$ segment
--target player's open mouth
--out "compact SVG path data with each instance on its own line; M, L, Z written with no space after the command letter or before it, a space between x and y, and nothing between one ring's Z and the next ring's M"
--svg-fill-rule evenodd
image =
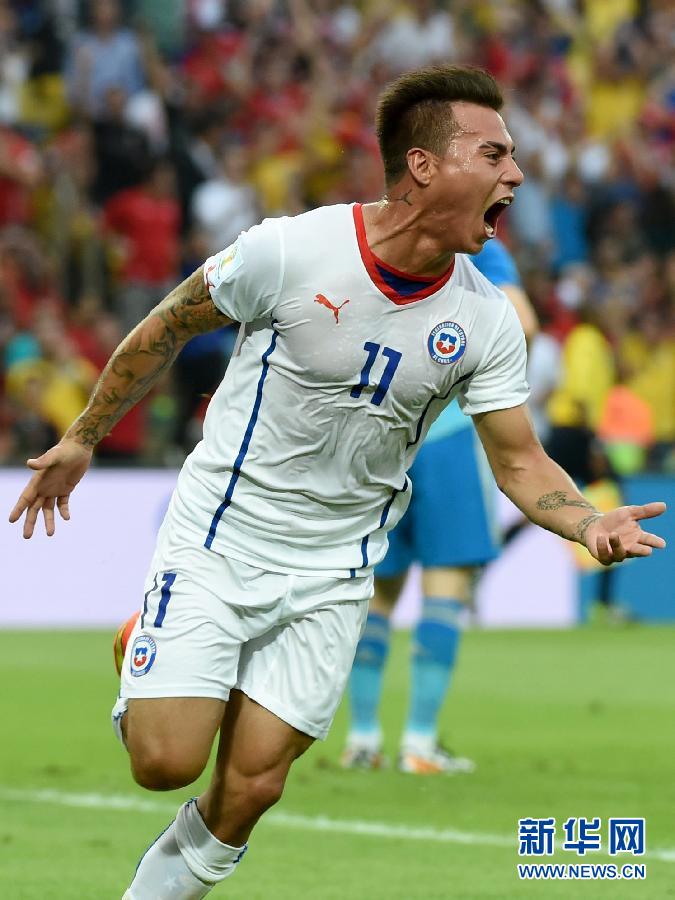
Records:
M497 231L497 222L500 216L512 201L512 197L505 197L494 203L484 212L485 231L487 236L491 238L495 236Z

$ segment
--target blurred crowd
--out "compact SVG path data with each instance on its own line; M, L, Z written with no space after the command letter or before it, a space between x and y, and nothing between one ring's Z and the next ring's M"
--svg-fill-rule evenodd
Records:
M675 4L670 0L360 0L0 0L0 464L18 463L50 446L78 413L116 343L183 277L265 215L294 214L321 204L375 200L384 192L372 121L378 90L396 74L422 64L448 61L483 65L498 77L508 99L505 115L526 179L511 210L500 222L500 235L517 259L524 287L538 312L541 330L531 349L530 376L534 416L542 438L565 445L566 435L583 430L601 437L619 471L675 470ZM120 464L174 465L198 441L205 404L223 374L234 341L230 329L191 340L164 381L101 443L98 460Z

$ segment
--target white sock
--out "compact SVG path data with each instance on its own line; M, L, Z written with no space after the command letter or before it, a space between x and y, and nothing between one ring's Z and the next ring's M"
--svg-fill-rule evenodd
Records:
M437 745L437 738L435 734L423 734L405 731L401 741L401 745L403 752L422 755L427 755L433 752Z
M377 752L381 749L382 739L382 733L380 727L368 732L357 731L353 729L349 732L347 740L347 747L355 749L362 749L373 753Z
M140 861L133 880L122 900L200 900L207 895L213 886L200 881L188 868L176 841L176 824L175 819L148 849Z
M210 833L201 817L194 799L189 801L180 808L175 820L158 838L141 859L132 883L122 900L200 900L207 895L215 884L232 874L247 847L232 847L221 842Z
M248 848L248 843L241 847L234 847L221 842L209 831L197 807L197 801L193 798L179 809L176 819L176 839L181 852L191 871L201 880L208 883L218 882L231 875Z

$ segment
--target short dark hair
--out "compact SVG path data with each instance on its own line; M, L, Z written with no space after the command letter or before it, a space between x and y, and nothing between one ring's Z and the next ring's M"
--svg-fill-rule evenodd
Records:
M434 65L411 71L402 75L386 87L379 97L376 113L376 131L384 167L386 184L392 184L402 176L407 168L406 155L409 148L417 146L443 156L450 142L459 129L449 104L462 101L488 107L498 111L502 108L503 98L498 84L490 74L479 68L450 65Z

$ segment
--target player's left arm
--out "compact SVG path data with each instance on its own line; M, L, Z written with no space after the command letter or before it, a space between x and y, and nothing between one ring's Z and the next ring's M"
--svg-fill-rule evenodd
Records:
M632 557L649 556L654 548L666 547L663 538L642 530L640 520L661 515L667 507L661 501L638 506L624 506L603 514L584 498L568 475L545 452L534 432L525 404L511 408L481 413L472 417L499 487L532 522L569 540L583 544L597 560L606 565Z

